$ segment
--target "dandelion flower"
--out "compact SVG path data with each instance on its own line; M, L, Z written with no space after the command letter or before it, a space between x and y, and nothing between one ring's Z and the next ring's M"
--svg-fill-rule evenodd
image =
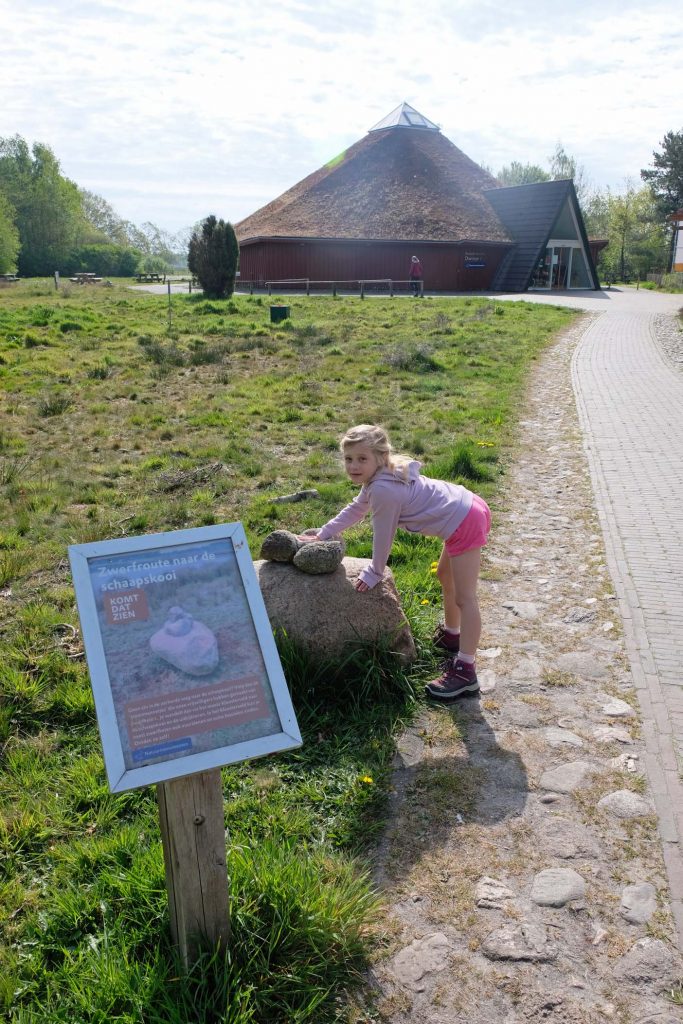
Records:
M421 605L429 605L429 600L425 599L424 598L421 602Z
M369 785L373 784L373 779L370 775L366 775L361 777L360 781L364 783Z

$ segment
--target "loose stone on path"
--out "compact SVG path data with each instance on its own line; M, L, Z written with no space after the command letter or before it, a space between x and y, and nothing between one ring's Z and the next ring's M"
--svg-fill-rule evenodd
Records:
M511 611L513 615L522 619L531 620L536 619L539 614L538 608L536 604L531 602L517 601L507 601L503 603L503 607Z
M580 652L572 652L560 655L557 659L557 666L560 670L576 676L580 679L593 680L605 678L608 674L606 667L602 664L591 654Z
M617 963L614 969L615 980L628 982L640 986L651 986L655 992L663 992L671 989L681 981L681 958L661 940L646 937L637 941L633 946Z
M480 908L489 909L502 909L506 901L514 899L515 894L510 888L500 881L496 879L488 877L483 877L478 881L475 891L476 906Z
M541 789L552 792L563 793L570 793L584 785L595 770L594 765L581 761L565 763L553 769L546 770L541 777L539 785Z
M578 824L561 816L553 816L539 823L539 835L545 849L549 855L563 859L570 859L575 857L592 858L600 856L601 852L600 844L592 835L586 826Z
M641 884L626 887L622 894L620 910L622 916L631 923L638 924L646 923L653 915L657 907L655 886L646 882Z
M599 809L607 811L617 818L628 820L647 816L653 813L653 808L649 802L637 794L627 790L621 790L610 793L599 800L597 805Z
M530 897L531 901L540 906L561 907L572 901L583 899L585 895L585 881L578 873L568 868L551 868L538 873L534 878Z
M478 671L478 677L480 692L484 695L493 692L496 688L496 674L493 670L485 669L482 671Z
M594 738L600 743L608 743L617 742L625 744L633 744L634 740L628 730L622 727L616 726L600 726L594 729L593 734Z
M439 932L414 941L408 946L401 950L394 958L390 968L397 980L413 987L418 982L428 973L443 971L449 964L448 955L451 949L451 942L444 934Z
M583 747L583 740L578 736L569 730L561 728L550 727L543 732L546 740L551 747L558 748L567 745L577 747Z
M635 717L635 712L631 705L624 701L618 698L615 698L602 705L602 711L606 716L616 718L630 718Z
M519 925L506 925L487 936L482 944L482 953L491 960L502 960L544 962L555 960L558 954L557 946L549 939L546 929L541 924L526 922Z

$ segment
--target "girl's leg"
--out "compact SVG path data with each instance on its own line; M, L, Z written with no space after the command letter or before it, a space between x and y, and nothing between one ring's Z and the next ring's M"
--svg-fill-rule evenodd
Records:
M467 656L475 657L481 633L481 618L477 594L477 587L481 562L481 548L474 548L458 556L449 558L453 582L455 602L459 612L460 622L460 651Z
M444 545L439 560L437 570L437 576L441 585L443 606L444 624L446 628L455 632L460 631L461 615L456 599L456 588L454 575L451 564L452 560L448 555Z

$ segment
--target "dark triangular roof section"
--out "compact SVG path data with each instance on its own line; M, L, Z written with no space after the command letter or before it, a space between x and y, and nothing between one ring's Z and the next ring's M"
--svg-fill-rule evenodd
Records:
M349 148L265 206L235 225L240 245L275 238L460 242L475 241L510 242L511 238L484 192L501 187L496 179L457 148L436 128L410 131L397 124L382 128L377 127Z
M421 114L406 102L403 102L372 128L371 127L370 132L377 131L392 127L401 127L440 132L440 128Z
M517 243L513 252L501 264L493 283L493 288L498 291L523 292L529 287L535 269L544 252L554 227L568 198L572 206L576 219L587 265L594 289L598 289L599 285L576 192L571 178L507 187L503 187L487 192L486 196L510 235Z

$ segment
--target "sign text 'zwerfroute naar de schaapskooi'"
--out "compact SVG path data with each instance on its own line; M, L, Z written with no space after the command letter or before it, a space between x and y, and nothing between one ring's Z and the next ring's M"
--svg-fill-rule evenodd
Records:
M121 791L300 746L301 738L241 522L154 535L70 546L69 554L110 788Z

